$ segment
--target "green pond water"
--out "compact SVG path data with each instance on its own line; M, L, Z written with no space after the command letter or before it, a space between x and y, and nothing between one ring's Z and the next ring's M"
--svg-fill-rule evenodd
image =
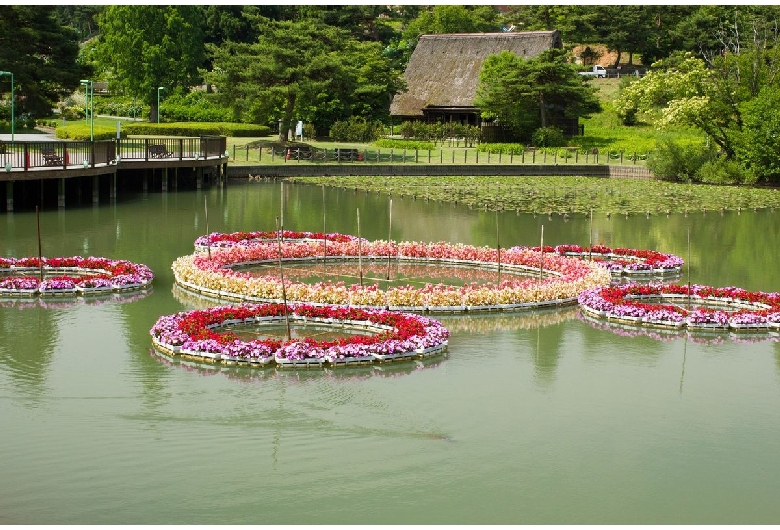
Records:
M149 264L156 274L152 292L134 299L27 302L4 300L0 306L0 524L349 524L474 523L539 524L566 523L777 523L780 519L780 346L769 337L637 333L584 320L576 306L556 311L439 317L452 330L447 355L420 362L341 369L255 370L170 360L152 352L149 331L159 316L211 304L174 286L170 265L176 257L193 252L193 240L207 231L204 203L208 203L208 231L272 230L283 203L285 230L323 231L323 191L317 186L287 185L281 201L279 183L232 182L225 188L125 196L118 203L45 211L39 215L44 256L101 256ZM502 247L539 244L543 225L544 244L590 244L658 250L682 256L688 262L682 282L770 291L780 290L780 211L628 217L552 217L478 211L461 206L393 197L392 239L496 245L497 224ZM357 209L362 237L387 240L390 227L388 196L327 188L324 203L324 230L357 235ZM0 214L0 256L38 255L35 212Z

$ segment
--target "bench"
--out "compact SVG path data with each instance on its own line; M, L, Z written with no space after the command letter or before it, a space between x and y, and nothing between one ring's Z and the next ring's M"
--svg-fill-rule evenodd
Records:
M167 150L167 147L163 144L153 144L148 146L148 150L150 158L166 158L173 157L174 153Z
M41 150L44 161L45 166L63 166L64 164L63 157L56 153L56 151L52 148L45 148Z
M363 161L363 155L358 149L352 148L336 148L332 154L332 158L337 161Z

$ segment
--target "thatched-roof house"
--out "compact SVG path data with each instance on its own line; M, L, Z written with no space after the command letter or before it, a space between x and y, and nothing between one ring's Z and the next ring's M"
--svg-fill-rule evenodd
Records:
M404 72L408 90L395 96L390 107L390 115L408 119L422 119L426 121L456 121L464 124L479 125L479 111L473 104L483 62L487 57L507 50L525 58L531 58L550 48L563 48L559 31L532 31L521 32L422 35Z

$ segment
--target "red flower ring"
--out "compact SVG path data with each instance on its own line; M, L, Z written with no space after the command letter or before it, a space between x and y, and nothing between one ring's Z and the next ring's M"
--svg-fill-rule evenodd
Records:
M275 362L279 366L337 365L354 363L361 364L417 357L425 357L440 353L446 349L449 333L438 321L417 315L379 310L369 310L339 306L314 306L303 304L289 304L285 318L285 305L276 303L221 306L160 317L150 332L154 346L163 352L225 363L265 365ZM356 328L372 332L372 335L355 335L332 341L316 341L311 339L283 341L278 339L269 339L242 341L232 332L216 333L216 329L227 325L246 324L284 324L286 317L296 322L312 323L319 326Z

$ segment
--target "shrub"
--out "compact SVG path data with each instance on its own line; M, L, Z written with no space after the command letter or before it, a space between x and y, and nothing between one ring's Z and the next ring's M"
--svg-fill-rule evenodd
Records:
M411 150L432 150L435 148L435 144L431 142L409 140L387 139L379 139L373 144L377 147L404 150L402 149Z
M130 135L184 136L189 137L204 135L219 135L237 137L267 136L271 134L270 127L263 125L246 124L223 122L197 122L153 123L140 122L124 125L124 131Z
M55 136L60 139L65 139L81 141L89 141L91 136L91 126L82 122L60 126L56 128ZM116 128L110 126L94 125L94 140L108 140L116 138ZM125 132L121 132L123 137L126 135Z
M382 125L378 122L367 122L364 118L353 116L347 122L341 121L335 122L332 126L329 135L334 141L342 141L368 143L376 140L382 134Z
M567 140L562 131L556 127L545 127L535 130L532 136L532 142L535 147L562 147L567 145Z
M672 181L696 181L700 178L697 174L700 167L711 159L713 154L709 148L702 144L687 144L677 143L668 139L662 139L657 143L656 147L648 158L647 166L658 179Z
M725 159L725 157L718 157L704 163L699 169L697 173L697 177L702 183L713 184L754 184L757 179L756 175L751 171L740 164L735 160Z
M476 150L484 152L519 155L526 149L524 145L516 143L483 143L478 146Z

